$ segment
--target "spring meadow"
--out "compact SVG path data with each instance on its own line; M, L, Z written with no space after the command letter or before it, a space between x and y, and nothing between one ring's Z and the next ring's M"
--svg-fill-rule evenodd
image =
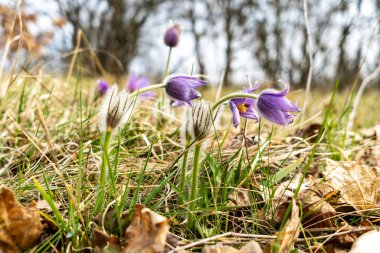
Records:
M0 253L39 252L172 253L200 252L207 253L280 253L292 252L331 253L380 253L380 39L380 3L374 0L326 1L290 0L182 0L0 0Z

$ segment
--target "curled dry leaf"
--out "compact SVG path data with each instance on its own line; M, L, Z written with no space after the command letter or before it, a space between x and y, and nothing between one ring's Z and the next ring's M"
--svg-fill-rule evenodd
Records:
M251 202L249 196L249 190L245 189L237 189L228 196L230 201L228 202L229 206L250 206L251 204Z
M127 228L125 232L126 245L121 252L124 253L159 253L164 252L166 240L168 235L169 227L168 222L166 218L154 212L149 209L137 204L134 215L130 224Z
M31 248L36 245L43 231L43 227L41 223L39 214L34 204L32 204L28 207L24 207L20 205L12 191L5 187L0 187L0 252L12 253L21 252Z
M290 218L289 218L285 224L284 228L280 231L277 238L280 244L280 246L277 252L289 252L294 246L294 244L299 235L300 231L300 225L299 208L296 203L293 199L292 206L292 210Z
M256 241L252 240L245 245L239 250L234 248L230 246L223 246L222 244L218 244L214 246L210 246L205 248L202 252L205 253L262 253L262 250L260 246Z
M328 159L326 160L327 166L324 175L330 185L341 192L341 198L346 202L351 205L357 210L361 212L371 209L379 207L380 175L380 168L376 167L368 167L353 161L349 162L343 162L345 161L338 162Z
M119 238L116 236L111 236L102 230L94 229L93 234L93 240L94 250L96 253L99 252L116 252L116 253L120 252L121 247Z

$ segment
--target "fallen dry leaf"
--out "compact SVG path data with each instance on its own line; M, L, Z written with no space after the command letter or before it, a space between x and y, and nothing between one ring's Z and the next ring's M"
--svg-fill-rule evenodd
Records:
M105 232L101 230L97 229L94 229L93 234L93 240L94 252L116 252L116 253L120 252L121 248L120 241L118 237L116 236L110 236Z
M336 211L330 204L328 194L323 194L325 193L318 188L322 186L312 178L306 178L301 185L300 191L296 199L296 204L302 207L302 225L306 228L319 228L334 227L334 222L336 215ZM281 224L282 220L297 187L300 181L301 174L297 174L292 180L281 183L277 188L273 200L273 205L276 209L274 219L276 225ZM328 193L331 193L333 189L332 186Z
M315 228L321 228L334 227L334 222L336 215L336 210L327 202L325 197L321 194L313 186L312 188L305 190L298 195L297 202L300 206L302 203L302 224L306 229Z
M154 212L149 209L137 204L134 215L130 224L127 228L125 234L126 244L121 253L159 253L164 252L166 240L168 235L169 227L168 220L164 217Z
M12 190L2 186L0 188L0 252L15 253L24 251L31 248L36 245L43 231L43 227L40 220L40 216L34 204L32 204L28 207L24 207L18 203Z
M380 232L376 231L371 231L364 234L357 239L354 243L349 253L378 253L380 248Z
M262 250L260 246L257 242L252 240L245 245L239 250L234 248L230 246L225 246L221 244L218 244L214 246L210 246L205 248L202 252L205 253L262 253Z
M357 211L366 211L366 210L380 207L379 203L380 179L380 168L376 167L368 167L353 161L349 162L343 162L345 161L338 162L327 159L326 161L327 165L324 174L327 181L335 190L339 190L341 193L341 198L346 202L354 207Z
M283 228L279 233L277 239L280 245L280 246L277 252L288 252L292 249L293 249L295 241L298 237L300 232L300 225L299 208L296 203L293 199L292 206L292 210L290 218L288 219Z
M242 207L251 205L251 202L249 196L249 190L245 189L237 189L228 196L230 201L229 201L228 205L231 206L242 206Z

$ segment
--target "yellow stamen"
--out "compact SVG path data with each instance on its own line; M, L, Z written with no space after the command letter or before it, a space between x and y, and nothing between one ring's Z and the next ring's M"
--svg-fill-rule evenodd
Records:
M245 104L243 102L242 104L237 106L237 107L239 111L240 112L241 112L245 113L247 110L247 108Z

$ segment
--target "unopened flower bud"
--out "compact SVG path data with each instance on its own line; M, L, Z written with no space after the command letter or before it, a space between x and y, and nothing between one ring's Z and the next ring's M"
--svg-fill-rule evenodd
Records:
M178 24L173 24L167 29L164 35L164 41L167 46L172 47L176 47L179 41L181 30L181 26Z
M128 97L128 93L124 91L120 92L115 84L106 94L100 109L99 122L99 128L101 132L105 132L108 129L112 131L120 127L121 129L124 125L129 119L131 115L136 102L136 100Z
M189 110L187 117L187 119L183 121L184 125L182 129L184 138L185 137L191 136L192 139L203 139L209 134L213 124L213 119L211 111L210 106L206 101L202 100L200 102L196 102Z

